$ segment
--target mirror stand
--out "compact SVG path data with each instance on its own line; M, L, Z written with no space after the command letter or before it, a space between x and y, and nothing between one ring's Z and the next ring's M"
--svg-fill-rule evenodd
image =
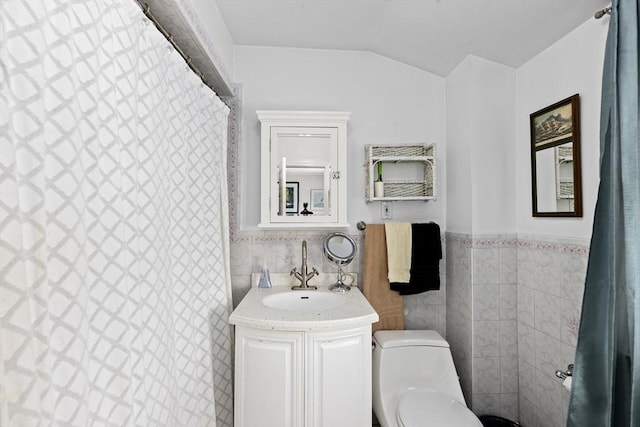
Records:
M331 291L340 292L346 292L351 290L350 286L345 284L343 280L344 275L342 269L340 265L337 265L337 275L336 282L329 287L330 292Z
M323 252L328 261L336 265L337 269L337 275L336 282L328 288L330 291L339 292L345 292L350 291L351 287L343 282L344 274L342 266L347 265L352 261L356 253L356 245L354 240L349 236L343 233L335 232L327 236L324 241L323 248Z

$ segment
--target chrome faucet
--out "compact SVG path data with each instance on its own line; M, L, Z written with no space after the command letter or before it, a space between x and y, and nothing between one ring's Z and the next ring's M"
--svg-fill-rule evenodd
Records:
M291 290L317 289L317 286L308 286L308 281L315 276L319 274L315 267L313 267L311 273L308 273L307 262L307 244L306 240L303 240L302 245L302 261L301 272L298 272L295 267L291 270L290 274L296 277L301 283L300 285L296 286L292 286Z

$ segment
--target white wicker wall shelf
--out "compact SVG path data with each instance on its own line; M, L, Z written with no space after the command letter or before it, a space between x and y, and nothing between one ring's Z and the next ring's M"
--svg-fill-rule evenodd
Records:
M365 167L366 179L365 198L367 202L380 201L406 201L410 200L425 201L436 199L436 153L435 144L396 144L394 145L365 145L365 151L366 163ZM401 168L405 166L419 171L419 179L394 179L394 175L385 175L385 171ZM374 197L374 183L377 177L377 169L378 163L382 163L383 167L384 197ZM389 166L393 165L393 169L384 165Z

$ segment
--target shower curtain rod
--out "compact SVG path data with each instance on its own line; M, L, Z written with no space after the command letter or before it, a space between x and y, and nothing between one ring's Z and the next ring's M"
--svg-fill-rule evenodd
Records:
M227 107L231 108L231 106L221 98L211 84L206 80L204 75L191 61L190 57L185 53L181 49L173 39L172 35L166 30L151 11L149 5L141 0L134 0L142 10L144 14L156 27L171 45L181 56L189 67L201 80L203 84L213 91L216 95Z
M595 20L596 19L599 19L605 16L606 15L610 15L612 11L612 7L610 6L609 6L605 8L597 11L594 15Z

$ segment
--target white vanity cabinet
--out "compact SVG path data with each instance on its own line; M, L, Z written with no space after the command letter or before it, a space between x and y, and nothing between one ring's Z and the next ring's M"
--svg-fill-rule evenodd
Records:
M346 210L347 206L347 123L350 117L349 112L275 111L262 111L256 111L261 124L261 215L260 228L300 229L348 227Z
M262 427L267 426L290 427L371 427L371 326L367 326L352 329L308 332L280 331L236 326L235 427Z

